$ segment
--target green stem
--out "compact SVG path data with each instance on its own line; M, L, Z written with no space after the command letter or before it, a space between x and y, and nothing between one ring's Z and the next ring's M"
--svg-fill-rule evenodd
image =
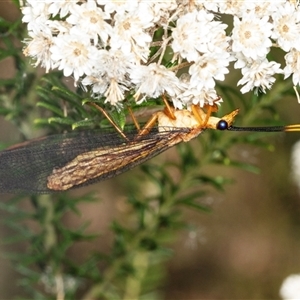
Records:
M134 256L132 261L134 269L136 270L134 276L129 276L126 281L124 297L122 298L125 300L138 300L140 297L142 290L142 283L147 273L149 266L149 253L147 252L137 252Z

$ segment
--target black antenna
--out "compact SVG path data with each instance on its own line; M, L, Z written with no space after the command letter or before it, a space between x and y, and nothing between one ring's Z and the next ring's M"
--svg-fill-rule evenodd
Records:
M240 127L231 126L226 130L237 131L245 131L264 132L295 132L300 131L300 124L294 124L296 125L278 126L260 127Z
M220 130L240 131L261 132L295 132L300 131L300 124L289 125L285 126L276 126L256 127L242 127L232 126L228 126L228 124L225 120L221 120L217 125L217 129Z

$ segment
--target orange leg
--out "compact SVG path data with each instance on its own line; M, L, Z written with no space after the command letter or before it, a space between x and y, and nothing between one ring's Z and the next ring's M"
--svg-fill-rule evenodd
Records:
M199 106L193 105L192 106L192 111L194 115L197 119L202 127L205 127L207 124L210 117L212 113L218 111L218 106L214 103L220 100L220 97L219 97L213 101L213 105L204 105L204 107L206 110L205 117L203 121L203 113L201 117L201 108ZM203 109L202 111L203 112Z
M202 128L203 123L204 125L205 120L203 120L203 116L204 112L202 110L199 106L193 104L191 108L193 113L193 114L197 120L199 124ZM202 113L202 117L201 115Z
M96 103L92 102L87 102L87 104L95 108L103 114L113 126L120 134L124 139L128 141L128 139L124 133L121 129L112 119L103 108L97 105Z
M176 118L173 112L173 107L172 109L168 101L167 100L165 95L162 95L162 99L163 99L165 105L164 112L170 119L175 120L176 120Z
M139 132L138 135L138 137L144 135L148 134L151 129L152 128L153 128L157 121L157 113L153 114L152 116L143 127Z
M139 132L138 137L145 135L149 133L150 129L154 127L157 121L157 113L156 113L152 115L152 116L143 127ZM170 119L175 120L176 120L176 118L174 114L173 109L170 105L165 95L162 95L162 98L165 105L164 110L164 112Z
M130 115L133 121L135 126L137 129L138 130L140 130L140 126L138 122L137 121L136 117L135 117L131 108L129 107L127 107Z
M209 118L210 117L212 112L214 111L214 106L209 106L207 110L206 115L203 126L206 126L208 122Z

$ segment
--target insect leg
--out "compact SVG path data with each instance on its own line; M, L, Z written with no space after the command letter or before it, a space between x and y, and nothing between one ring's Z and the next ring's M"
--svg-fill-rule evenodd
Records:
M158 114L156 113L152 115L152 116L143 127L139 132L138 137L149 133L150 129L156 124L158 118ZM167 100L167 99L164 93L164 95L162 95L163 102L164 100L165 107L163 111L170 119L175 120L176 120L176 118L174 112L174 108L172 108Z
M207 116L202 109L198 106L193 104L191 107L193 114L197 120L199 124L201 127L205 127L205 126L207 123L209 116L207 119ZM206 123L205 121L206 119Z
M128 139L124 133L119 127L112 119L106 111L101 107L96 104L97 103L91 102L87 102L87 104L95 108L103 114L113 126L117 131L124 139L128 141Z
M137 138L140 136L148 134L151 128L156 124L157 120L157 113L153 114L152 116L143 127L139 132Z
M174 114L174 108L171 107L164 93L162 96L162 100L163 99L165 105L164 112L170 119L175 120L176 120L176 118Z
M138 131L140 130L140 126L138 122L137 121L136 117L135 117L131 108L129 107L127 107L131 118L134 124Z
M204 105L205 110L206 108L206 113L204 113L203 108L202 110L199 106L193 105L192 106L192 111L197 120L198 120L201 127L206 127L207 124L210 117L212 113L218 111L218 107L216 103L214 103L220 100L220 97L219 97L214 100L213 101L213 105Z

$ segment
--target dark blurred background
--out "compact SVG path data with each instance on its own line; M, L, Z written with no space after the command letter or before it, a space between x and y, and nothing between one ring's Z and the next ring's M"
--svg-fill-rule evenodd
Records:
M180 233L179 238L170 245L174 250L174 256L168 263L166 282L162 284L160 292L162 299L279 299L279 289L284 278L292 273L300 273L300 236L299 232L300 222L300 201L298 189L291 179L291 150L293 145L300 137L300 133L274 134L270 140L275 146L274 152L247 146L234 147L231 152L232 157L239 158L252 162L262 170L259 175L232 168L214 167L209 170L210 174L223 175L233 178L235 182L227 187L224 193L214 191L204 200L214 208L211 213L198 213L184 209L185 219L190 221L195 229ZM91 248L104 251L109 249L112 237L109 231L109 224L114 219L120 217L126 208L124 192L127 179L138 175L139 170L133 170L115 179L100 183L91 187L78 190L77 193L85 193L89 190L97 191L101 202L89 204L79 207L83 216L68 215L64 221L74 227L86 220L90 220L89 232L101 232L101 238L93 244L79 244L70 251L71 256L81 259ZM23 244L8 246L0 243L0 299L12 299L22 295L22 289L17 287L17 283L20 278L9 259L4 254L11 251L22 251ZM283 100L279 107L283 119L290 123L300 122L300 107L296 99ZM17 141L16 129L8 122L1 118L0 127L0 140L9 143ZM9 20L17 19L19 11L9 2L1 2L1 16ZM0 64L0 78L8 78L13 76L14 69L10 61ZM10 235L11 231L4 224L0 223L0 240ZM156 158L162 161L177 151L172 149ZM0 210L0 220L6 217ZM0 201L7 201L2 196ZM237 134L227 132L223 134Z

